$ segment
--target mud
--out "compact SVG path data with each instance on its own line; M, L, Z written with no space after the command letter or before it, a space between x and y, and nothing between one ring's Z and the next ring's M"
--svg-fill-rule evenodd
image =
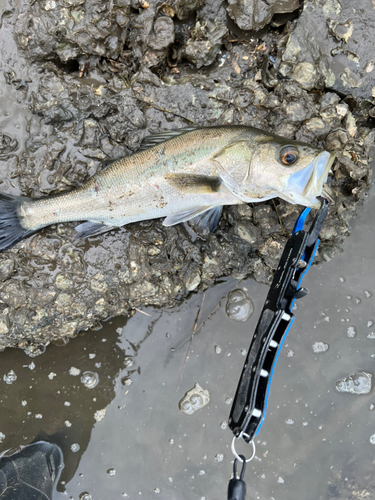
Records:
M107 3L83 0L56 2L49 0L34 2L8 0L1 13L0 46L2 57L0 72L0 191L36 197L72 188L84 182L108 162L137 150L144 136L164 129L222 124L247 124L336 151L338 158L328 182L335 200L324 228L317 263L331 260L349 233L348 222L361 205L371 182L370 150L374 142L374 72L366 70L362 86L341 87L327 80L327 65L300 50L289 60L294 39L309 45L311 33L304 30L309 9L334 21L319 24L319 39L348 45L366 34L373 39L372 10L365 19L360 8L352 20L353 30L350 38L341 25L349 7L343 1L341 10L328 0L323 7L307 4L300 17L293 20L296 10L295 2L275 2L271 5L287 5L292 17L275 14L269 27L258 33L243 31L238 17L227 19L225 2L174 1L169 3L117 0ZM218 230L204 239L197 238L187 224L165 229L159 220L139 223L84 241L75 240L74 224L62 224L42 231L0 256L0 350L8 346L23 348L31 357L41 353L52 340L67 341L80 331L100 326L99 321L110 316L128 314L145 305L169 307L192 292L203 291L224 277L250 278L268 284L300 208L277 200L265 203L225 208ZM371 68L371 50L360 55L360 68Z

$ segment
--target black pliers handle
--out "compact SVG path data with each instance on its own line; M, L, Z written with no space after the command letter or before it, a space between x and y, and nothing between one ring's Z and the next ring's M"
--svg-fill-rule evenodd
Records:
M259 431L266 415L267 401L275 364L285 337L295 319L292 311L295 300L306 295L308 291L300 286L303 278L313 261L319 242L319 234L328 212L329 202L322 198L320 208L309 230L305 231L303 227L310 208L305 209L298 218L293 230L293 234L288 240L283 252L252 340L242 372L231 410L229 421L229 426L236 437L242 437L249 443Z

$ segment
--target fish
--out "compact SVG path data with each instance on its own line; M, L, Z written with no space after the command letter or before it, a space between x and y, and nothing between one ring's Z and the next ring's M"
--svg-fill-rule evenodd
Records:
M259 202L278 197L291 203L314 208L320 208L319 200L335 155L311 145L281 137L249 126L214 126L182 129L154 134L146 138L138 151L111 163L78 188L41 198L29 198L0 193L0 251L6 250L39 230L52 224L76 221L86 221L76 226L76 237L83 238L96 235L138 221L162 218L164 226L171 226L191 220L199 226L214 231L220 220L223 206Z

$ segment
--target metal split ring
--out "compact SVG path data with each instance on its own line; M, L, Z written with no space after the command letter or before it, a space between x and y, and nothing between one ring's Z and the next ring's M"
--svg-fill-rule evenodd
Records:
M238 437L234 436L234 437L231 444L231 450L236 459L240 462L243 462L243 459L238 454L236 451L235 446L235 440L240 438L241 437L249 438L249 435L248 435L244 433L242 435ZM253 448L253 452L250 458L246 460L245 460L247 464L249 462L254 458L256 450L254 441L253 440L249 443L251 443Z

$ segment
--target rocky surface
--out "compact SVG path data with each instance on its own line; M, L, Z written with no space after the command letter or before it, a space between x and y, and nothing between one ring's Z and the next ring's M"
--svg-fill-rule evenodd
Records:
M375 96L375 78L374 74L375 62L373 55L375 23L375 9L373 0L363 0L354 3L350 0L328 0L324 2L305 2L303 12L296 22L287 29L281 52L280 60L276 64L280 73L296 80L304 88L310 90L314 88L324 89L329 87L343 95L351 95L365 100L361 106L372 107L370 98Z
M371 182L370 152L374 142L375 101L372 88L375 84L371 52L356 48L360 63L350 59L350 44L375 37L371 19L375 12L370 1L360 0L349 22L349 2L307 2L300 18L282 17L281 12L297 12L295 2L267 2L269 14L257 18L251 29L270 23L259 35L241 30L242 17L234 13L234 4L225 2L121 0L106 2L78 0L44 0L33 2L9 0L1 12L0 47L3 57L0 69L0 191L36 197L77 187L111 160L136 151L144 137L155 131L198 125L247 124L336 151L338 160L328 181L335 200L324 228L317 263L332 258L349 232L348 223L361 204ZM187 224L166 228L158 221L145 221L84 241L74 239L74 224L62 224L42 231L0 256L0 349L10 346L22 347L29 355L38 355L51 340L73 338L79 331L94 327L105 317L126 313L147 304L169 306L193 291L202 291L224 276L249 277L268 284L300 207L278 201L225 208L218 230L204 239L196 238ZM319 25L319 41L324 40L324 53L316 57L314 23L306 30L308 15L326 17ZM359 86L343 84L348 69L363 81ZM344 51L332 54L332 48L341 45ZM345 68L335 62L346 56ZM234 22L226 19L226 7ZM275 9L286 4L286 10Z

